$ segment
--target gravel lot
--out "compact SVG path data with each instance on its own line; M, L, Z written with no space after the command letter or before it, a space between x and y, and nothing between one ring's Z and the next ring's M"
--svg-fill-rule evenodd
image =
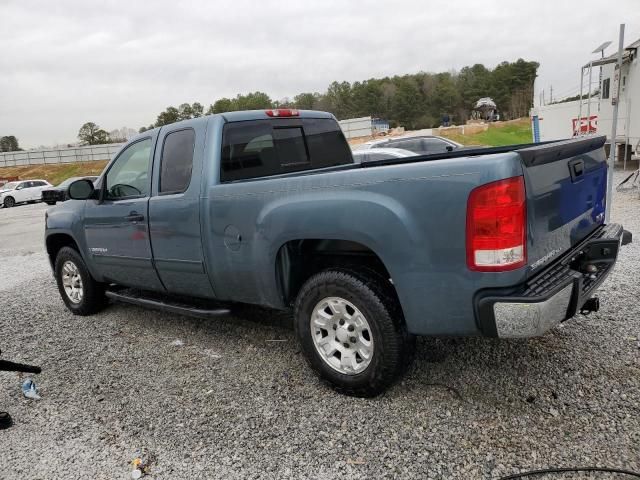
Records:
M495 478L524 469L584 465L614 466L640 471L640 306L640 201L637 193L616 194L613 218L635 233L637 242L623 248L616 269L600 290L601 312L573 319L542 338L525 341L499 341L491 339L419 339L416 363L403 382L379 398L368 400L340 396L318 381L305 365L286 317L259 313L209 322L116 304L93 318L76 317L67 312L58 296L42 247L43 204L0 210L0 345L5 359L40 364L45 371L35 377L43 399L37 401L24 399L19 388L24 375L0 372L0 408L12 412L16 425L0 434L0 479L44 478L129 478L134 451L144 447L156 457L149 478ZM623 478L611 476L574 476L561 478Z

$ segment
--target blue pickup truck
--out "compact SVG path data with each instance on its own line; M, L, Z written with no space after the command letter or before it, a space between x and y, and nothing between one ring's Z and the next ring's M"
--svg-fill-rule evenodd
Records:
M355 164L349 147L333 115L323 112L283 109L225 113L189 120L146 131L123 147L96 181L78 180L69 186L70 201L48 210L46 217L46 247L62 299L71 312L82 316L96 313L112 299L179 313L210 317L227 314L234 305L251 304L294 312L296 334L310 366L324 379L344 393L363 396L377 395L399 378L411 359L416 335L535 337L578 313L597 310L595 290L613 268L620 246L632 237L619 225L605 223L607 172L602 136L543 144L465 150Z

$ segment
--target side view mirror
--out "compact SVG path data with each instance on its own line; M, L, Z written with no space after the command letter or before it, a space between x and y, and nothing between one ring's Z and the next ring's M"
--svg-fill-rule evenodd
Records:
M79 200L84 200L88 199L92 197L95 189L93 183L89 180L85 179L81 179L75 181L71 183L68 189L68 195L70 199Z
M446 145L446 149L449 153L450 152L454 150L453 146L449 146L451 145L447 146Z

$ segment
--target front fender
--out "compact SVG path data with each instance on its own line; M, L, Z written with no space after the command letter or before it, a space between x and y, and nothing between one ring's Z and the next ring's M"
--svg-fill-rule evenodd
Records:
M48 209L45 215L45 231L44 235L45 245L53 268L54 258L51 257L48 239L55 235L64 235L70 237L75 243L92 276L99 281L103 281L94 266L91 257L88 253L85 239L83 218L85 201L78 201L70 200Z

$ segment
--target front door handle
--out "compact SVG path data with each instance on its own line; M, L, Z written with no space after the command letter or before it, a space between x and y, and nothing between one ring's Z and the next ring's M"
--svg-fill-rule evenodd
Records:
M145 216L134 211L133 212L129 212L131 213L125 217L125 219L131 222L139 222L144 221Z

